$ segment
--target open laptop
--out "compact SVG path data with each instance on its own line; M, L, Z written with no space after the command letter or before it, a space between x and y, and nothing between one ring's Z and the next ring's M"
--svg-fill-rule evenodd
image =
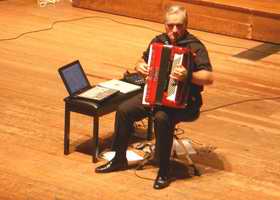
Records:
M102 101L115 94L119 92L119 90L107 88L106 87L98 86L93 87L91 86L87 77L79 61L80 60L77 60L64 66L58 69L60 75L68 92L71 97L82 98L84 98L97 101Z

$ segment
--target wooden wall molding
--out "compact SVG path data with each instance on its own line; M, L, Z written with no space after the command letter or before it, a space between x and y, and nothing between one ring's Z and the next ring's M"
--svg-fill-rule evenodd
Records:
M189 28L199 30L216 33L242 38L251 39L261 41L276 43L280 44L280 6L278 0L271 0L267 3L261 0L256 0L253 4L246 0L242 1L242 5L238 0L230 0L228 1L220 0L152 0L154 1L146 0L78 0L73 0L72 6L83 8L120 15L157 22L163 22L163 15L166 7L172 4L181 4L187 8L189 17Z

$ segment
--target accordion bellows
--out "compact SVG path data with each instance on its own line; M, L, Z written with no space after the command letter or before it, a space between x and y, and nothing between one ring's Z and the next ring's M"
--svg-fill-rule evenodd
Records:
M188 96L190 88L190 80L188 80L189 74L184 81L178 81L170 78L170 74L174 68L178 65L183 65L187 69L187 73L192 73L193 55L191 51L187 48L169 45L165 45L160 43L154 43L150 45L150 47L148 64L149 68L149 72L144 90L143 98L142 103L148 105L152 107L157 106L164 106L176 108L186 108L185 100Z

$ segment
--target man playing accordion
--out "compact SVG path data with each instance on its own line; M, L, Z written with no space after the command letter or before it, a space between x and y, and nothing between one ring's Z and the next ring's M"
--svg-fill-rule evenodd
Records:
M177 81L186 81L188 78L190 86L188 98L184 99L186 105L182 108L176 108L165 106L156 106L153 111L154 119L154 126L159 156L159 170L153 186L157 190L168 186L170 182L169 170L171 149L172 147L174 130L176 124L182 121L191 121L196 120L199 116L202 103L201 91L203 90L203 86L213 83L212 67L205 46L194 36L186 30L188 21L186 11L184 7L173 5L168 8L165 15L165 28L166 32L155 37L151 42L141 58L136 65L135 70L144 76L148 76L149 72L148 60L150 47L151 44L158 43L180 47L188 48L195 54L193 58L194 64L192 68L191 77L186 67L180 64L175 67L170 74L170 78ZM116 113L115 124L115 135L112 147L112 151L116 151L115 157L110 161L105 164L100 166L95 169L95 173L105 173L127 169L126 151L128 146L129 139L133 131L133 125L135 121L138 121L148 116L150 108L142 104L143 94L139 94L126 101L119 106Z

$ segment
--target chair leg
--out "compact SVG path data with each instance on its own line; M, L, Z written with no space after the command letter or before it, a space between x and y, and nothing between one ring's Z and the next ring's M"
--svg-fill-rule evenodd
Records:
M94 163L97 162L97 157L99 153L99 144L98 146L99 140L98 136L99 128L99 117L97 116L94 117L93 132L93 145L92 160Z
M147 140L152 140L153 134L152 136L153 132L153 118L150 114L148 117L148 121L147 136Z
M69 150L70 136L70 112L66 104L65 105L65 115L64 130L64 154L67 155L69 154Z
M194 175L197 176L201 176L201 173L197 167L193 164L189 166L192 167L194 171Z

